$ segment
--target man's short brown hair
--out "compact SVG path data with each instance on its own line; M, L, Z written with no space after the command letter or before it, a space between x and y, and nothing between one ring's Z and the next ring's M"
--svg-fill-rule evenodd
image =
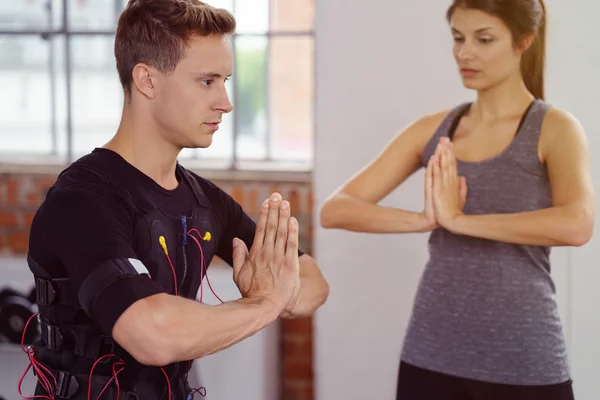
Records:
M125 91L129 92L132 81L132 72L135 65L139 63L145 63L164 73L173 71L184 55L187 43L192 36L229 35L234 33L236 26L235 18L226 10L213 7L198 0L130 0L119 18L116 32L115 45L114 49L117 69L121 83Z

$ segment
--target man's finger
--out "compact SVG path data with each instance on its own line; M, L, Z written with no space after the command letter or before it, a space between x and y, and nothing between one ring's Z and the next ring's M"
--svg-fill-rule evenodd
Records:
M284 200L281 204L279 215L279 219L278 223L277 234L275 244L275 254L279 254L282 260L285 253L286 244L288 236L288 229L290 218L291 212L290 205L288 201Z
M233 253L232 257L233 263L233 278L236 283L242 267L246 261L248 255L248 251L247 247L243 241L237 238L234 238L232 243L233 247Z
M261 249L263 246L267 222L267 218L269 209L269 201L268 199L263 202L260 210L260 214L257 223L254 240L251 249L253 253Z
M275 240L277 233L280 209L282 197L279 193L273 193L269 200L269 206L266 224L266 228L264 240L263 245L263 249L267 251L271 255L274 248Z
M286 259L288 265L294 265L291 263L295 263L295 258L298 257L298 237L299 227L297 219L295 217L291 217L289 220L287 240L286 243Z

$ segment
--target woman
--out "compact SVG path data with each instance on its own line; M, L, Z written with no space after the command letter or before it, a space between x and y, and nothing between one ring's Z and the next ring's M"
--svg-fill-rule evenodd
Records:
M405 400L573 399L565 343L550 274L549 250L551 246L581 246L592 237L594 218L594 194L590 176L588 148L582 127L573 116L544 102L543 75L545 52L545 6L541 0L455 0L446 14L454 39L453 52L465 87L478 91L476 101L418 119L395 137L380 155L329 198L321 210L321 223L324 227L376 233L430 232L428 261L419 286L404 343L399 372L397 398ZM378 202L422 166L426 169L424 210L415 212L379 206Z

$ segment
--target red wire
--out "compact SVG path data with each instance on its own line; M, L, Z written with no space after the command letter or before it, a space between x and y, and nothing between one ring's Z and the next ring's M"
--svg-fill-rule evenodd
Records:
M216 298L222 303L225 302L217 295L213 289L208 276L207 272L207 268L206 261L204 256L202 247L197 238L192 235L191 236L191 232L195 232L201 239L203 237L198 230L193 228L188 231L187 235L194 240L198 247L201 255L201 262L200 285L200 302L202 302L203 272L208 284L211 291Z
M174 290L175 296L178 296L177 279L176 272L170 257L167 252L164 252L166 257L168 261L173 274L174 282Z
M55 400L53 387L50 381L44 374L41 369L48 373L53 378L55 387L57 384L57 380L47 368L35 359L35 346L24 347L25 335L29 324L33 318L40 314L34 314L28 320L23 330L21 346L22 350L28 355L30 362L21 376L18 383L18 392L21 397L27 399L34 399L39 398L51 400ZM50 396L26 396L22 394L21 388L23 380L27 373L32 367L36 373L39 383ZM197 229L191 228L186 235L193 239L199 249L201 257L200 268L200 297L199 301L202 302L203 284L203 276L205 276L210 289L214 296L222 303L224 303L222 299L217 295L213 289L208 276L206 262L201 244L196 237L190 234L194 232L202 239L203 237ZM125 361L120 359L112 365L113 376L107 383L97 397L96 400L104 393L114 379L117 388L117 399L120 394L120 387L118 379L118 374L124 370ZM113 354L107 354L97 359L93 365L90 372L88 382L88 400L91 400L91 383L94 369L101 360L107 357L117 357ZM177 280L175 269L169 255L165 251L165 255L168 261L173 274L175 291L176 296L178 295ZM161 369L167 381L168 391L168 399L171 400L171 385L168 375L162 366ZM189 393L198 393L205 398L206 390L203 386L194 390ZM123 366L117 370L114 368L117 366ZM190 368L192 362L190 360Z
M49 370L35 359L35 346L30 346L25 350L25 336L29 325L33 318L38 317L38 314L33 314L28 320L23 330L22 335L21 348L27 355L30 362L21 376L18 382L18 392L21 397L27 399L43 398L44 399L55 400L53 393L52 386L48 378L44 374L40 368L44 369L54 380L55 386L57 383L56 379ZM50 396L27 396L23 395L21 387L25 376L33 366L33 368L40 384L49 395Z
M116 357L120 360L112 364L113 376L106 384L100 393L95 399L98 400L103 393L104 393L114 379L117 387L117 399L119 396L119 390L118 375L124 368L124 367L115 372L115 365L123 365L125 364L123 360L113 354L106 354L95 361L90 371L88 379L88 400L91 400L91 396L92 380L93 371L99 362L103 359L109 357Z

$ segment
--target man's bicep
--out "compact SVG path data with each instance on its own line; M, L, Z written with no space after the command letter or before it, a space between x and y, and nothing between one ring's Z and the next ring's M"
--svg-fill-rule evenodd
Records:
M46 241L52 246L52 250L68 273L75 292L83 309L98 322L105 332L109 333L119 316L135 301L161 291L157 284L151 280L147 270L132 247L133 225L130 211L117 195L101 194L86 188L79 188L60 191L52 194L44 208L43 214Z

